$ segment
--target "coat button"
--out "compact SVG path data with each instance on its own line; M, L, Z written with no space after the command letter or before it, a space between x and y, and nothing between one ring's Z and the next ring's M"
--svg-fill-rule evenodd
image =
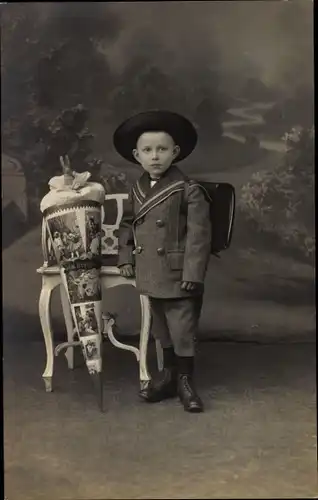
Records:
M140 218L142 219L138 219L136 222L137 225L141 225L144 221L144 219Z
M136 253L140 254L142 251L142 247L141 246L137 246L135 250L136 252Z
M157 228L158 227L164 227L165 224L164 221L159 219L159 220L156 221Z
M165 249L160 247L160 248L157 249L157 254L161 256L165 254Z

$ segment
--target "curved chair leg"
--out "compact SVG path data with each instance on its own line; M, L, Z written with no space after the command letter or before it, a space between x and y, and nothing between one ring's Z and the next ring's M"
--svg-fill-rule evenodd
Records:
M113 330L113 326L115 325L115 321L113 317L108 313L104 313L102 317L104 322L103 335L107 337L115 347L132 352L134 353L138 362L140 361L140 356L139 349L127 344L125 344L121 342L116 339Z
M39 303L39 314L40 320L45 342L46 352L47 358L45 370L42 376L45 384L46 391L51 393L52 389L52 382L54 363L53 340L53 333L51 324L50 311L50 305L52 292L53 288L46 283L43 283L42 289L40 294Z
M147 368L147 353L150 333L151 319L151 312L149 298L144 295L140 295L141 309L141 327L139 347L140 354L139 371L140 381L140 385L141 389L148 385L151 378Z
M164 363L163 362L163 350L162 348L159 340L155 340L156 350L157 358L157 362L158 370L161 371L163 370Z
M67 333L67 339L68 343L74 343L74 331L73 320L70 305L66 291L64 287L63 283L61 283L60 288L61 300L63 312ZM69 370L74 368L74 347L70 345L66 350L64 354L67 360Z

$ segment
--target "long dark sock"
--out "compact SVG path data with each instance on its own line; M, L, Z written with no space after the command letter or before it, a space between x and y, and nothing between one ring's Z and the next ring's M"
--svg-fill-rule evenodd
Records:
M179 356L177 357L178 369L179 375L186 375L190 377L192 377L194 372L194 356L190 356L184 357Z
M169 347L167 348L163 348L163 354L164 368L171 368L176 367L177 360L173 347Z

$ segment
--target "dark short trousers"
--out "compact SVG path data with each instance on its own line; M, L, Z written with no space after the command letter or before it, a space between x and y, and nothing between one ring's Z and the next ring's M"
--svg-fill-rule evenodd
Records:
M193 356L195 349L195 338L197 337L199 320L201 312L203 300L203 294L195 297L166 299L150 298L152 315L152 332L155 339L160 341L162 348L173 346L175 353L179 356Z

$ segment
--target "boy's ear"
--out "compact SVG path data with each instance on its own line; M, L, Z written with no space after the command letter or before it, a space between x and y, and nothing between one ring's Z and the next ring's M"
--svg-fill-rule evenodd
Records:
M132 150L134 158L139 162L140 161L139 159L139 155L137 149L133 149L133 152Z
M180 147L177 145L175 145L173 150L174 158L175 158L179 155L180 151Z

